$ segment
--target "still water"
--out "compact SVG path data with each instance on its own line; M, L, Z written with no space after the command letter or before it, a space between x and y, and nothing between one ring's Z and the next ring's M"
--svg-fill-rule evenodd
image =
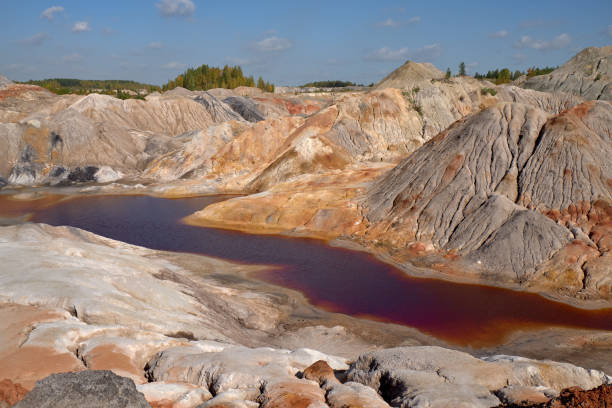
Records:
M491 287L452 283L440 280L413 278L365 253L331 247L318 240L244 234L236 232L184 225L180 219L212 203L226 198L218 196L175 199L165 199L146 196L87 196L51 203L47 201L33 202L12 201L0 195L0 212L33 212L32 221L78 227L106 237L154 249L195 253L239 262L280 266L258 273L257 277L268 282L298 290L307 296L311 303L331 311L410 326L437 337L457 344L478 346L500 342L509 333L515 330L556 326L612 330L612 309L593 311L584 310L548 300L538 295Z

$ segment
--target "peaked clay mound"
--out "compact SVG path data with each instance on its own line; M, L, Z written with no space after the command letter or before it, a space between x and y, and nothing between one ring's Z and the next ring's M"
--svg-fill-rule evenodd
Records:
M425 81L429 81L433 79L441 79L445 77L445 74L430 63L417 63L412 61L408 61L395 70L377 84L375 88L396 88L410 90L416 85Z
M457 123L422 147L374 184L365 201L371 226L368 236L382 238L394 248L406 248L417 241L436 249L457 255L469 263L472 274L487 276L492 280L510 281L528 285L551 285L559 290L611 299L611 285L609 249L612 194L612 142L612 105L607 102L588 102L552 117L537 108L515 103L503 103ZM560 276L555 276L553 270L565 270Z
M583 50L559 68L549 74L530 78L520 84L521 87L548 92L565 92L574 94L590 100L612 100L612 46L598 47L590 47Z

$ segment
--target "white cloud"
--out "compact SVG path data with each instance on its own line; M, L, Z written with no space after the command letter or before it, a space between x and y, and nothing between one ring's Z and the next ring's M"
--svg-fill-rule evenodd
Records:
M503 30L503 29L496 32L489 34L489 37L492 38L504 38L508 36L509 34L510 33L506 30Z
M288 39L276 37L277 36L273 36L264 39L254 44L254 48L259 51L268 52L275 52L287 50L293 46L292 42Z
M49 38L49 35L46 33L38 33L30 37L20 40L19 43L23 45L40 46L43 42Z
M571 37L567 34L563 33L549 41L540 40L534 39L529 36L522 36L521 39L514 44L515 48L529 48L537 50L551 50L564 48L568 46L571 42Z
M62 59L62 61L66 63L73 63L81 61L83 58L80 54L76 53L71 53L73 54L65 55Z
M384 27L398 27L402 25L419 23L421 19L418 15L407 20L401 21L393 20L392 18L388 18L385 20L376 24L377 26Z
M91 30L87 21L77 21L74 25L72 29L73 34L74 33L77 33L89 31Z
M369 54L365 58L366 60L375 61L397 61L410 59L416 61L430 61L438 58L441 54L441 46L438 44L431 44L416 50L411 50L406 47L395 50L385 47L379 49Z
M392 18L388 18L384 21L379 23L378 25L385 27L396 27L400 24L398 22L391 19Z
M161 66L161 68L166 69L180 69L186 67L186 64L174 61L175 62L170 62Z
M157 42L152 42L148 44L148 48L153 49L160 49L164 47L164 44L161 42L159 42L155 41Z
M402 60L407 59L410 51L408 48L402 48L397 50L393 50L387 47L383 47L366 56L365 59L375 61L383 61Z
M41 13L40 18L44 18L51 21L55 18L55 13L59 13L64 11L64 7L60 6L53 6L48 8Z
M195 4L190 0L161 0L154 5L158 8L160 14L164 17L189 17L193 15L195 11Z

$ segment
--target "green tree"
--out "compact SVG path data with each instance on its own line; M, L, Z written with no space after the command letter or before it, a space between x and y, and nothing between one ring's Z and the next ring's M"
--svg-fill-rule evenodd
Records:
M459 65L459 76L465 76L466 74L466 67L464 62L461 62Z
M178 86L182 86L191 90L206 90L214 88L228 88L232 89L241 86L248 86L253 87L257 86L266 91L273 91L274 85L261 79L256 83L253 76L245 77L241 67L237 66L229 66L227 65L222 68L214 67L210 67L207 65L202 65L196 68L190 68L163 86L162 90L169 90Z
M446 73L446 79L450 79L452 75L450 68L447 68Z
M502 68L504 69L500 70L498 74L495 83L500 84L511 82L511 78L512 74L508 68Z
M262 77L260 75L257 81L257 88L264 90L265 88L265 83Z

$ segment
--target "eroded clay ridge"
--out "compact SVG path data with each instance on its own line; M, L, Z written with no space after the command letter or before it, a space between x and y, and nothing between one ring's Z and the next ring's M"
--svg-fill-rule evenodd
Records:
M497 97L481 91L492 84L465 77L443 80L419 73L432 69L428 65L409 62L409 71L402 67L393 74L402 90L387 88L383 83L375 91L305 96L274 95L247 88L228 90L193 91L177 88L163 94L153 93L144 100L121 100L105 95L55 95L37 86L6 83L0 92L0 175L3 184L24 185L66 185L83 182L106 183L121 180L155 183L181 182L188 185L182 191L263 191L280 182L303 175L343 169L353 166L366 167L374 163L396 163L453 122L503 100L532 104L548 112L557 113L581 102L580 98L565 94L548 94L509 86L500 88Z
M590 100L612 100L612 46L605 46L600 48L590 47L583 50L559 68L549 74L526 79L522 78L517 81L522 87L548 92L565 92L575 94Z
M456 253L473 266L480 267L499 278L508 281L528 282L548 279L545 272L553 267L554 261L574 270L574 276L566 276L550 283L608 297L610 293L610 279L605 270L610 264L608 252L610 236L610 204L612 200L612 104L600 101L586 103L552 116L537 108L519 103L501 103L455 124L424 145L374 184L367 194L368 219L373 224L370 235L383 237L396 247L404 247L415 241L427 243L440 250ZM580 245L585 256L579 260L567 255Z

